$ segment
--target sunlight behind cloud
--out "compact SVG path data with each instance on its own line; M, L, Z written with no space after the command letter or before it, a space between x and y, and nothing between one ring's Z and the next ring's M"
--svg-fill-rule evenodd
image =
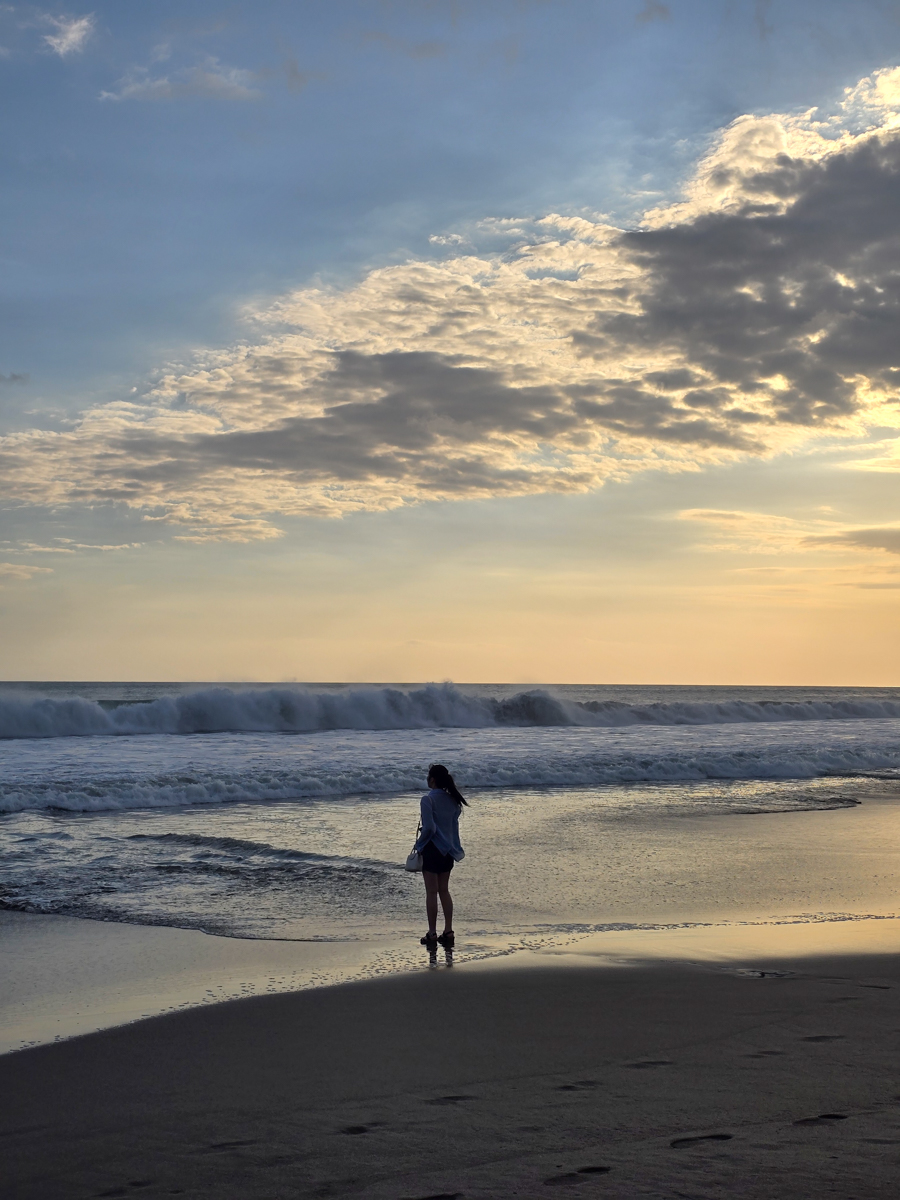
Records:
M252 540L279 536L278 515L333 516L424 501L587 491L644 470L689 471L750 456L767 457L837 438L865 439L869 426L900 428L896 213L900 204L900 136L895 123L896 72L879 72L853 89L841 112L866 106L870 124L855 133L827 115L744 117L728 127L688 184L685 201L651 212L641 230L621 231L599 219L559 215L487 221L442 241L453 257L408 262L371 271L353 288L306 287L247 314L251 340L165 374L143 401L98 406L63 431L31 430L0 438L1 491L9 500L39 505L125 504L187 539ZM105 99L250 98L249 74L210 60L203 66L152 80L146 72L130 77Z

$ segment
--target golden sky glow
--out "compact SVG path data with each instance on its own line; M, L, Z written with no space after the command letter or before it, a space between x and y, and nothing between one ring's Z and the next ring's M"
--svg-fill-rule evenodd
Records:
M317 282L242 304L242 337L225 348L198 347L116 397L86 402L75 417L20 423L0 435L0 496L10 512L31 514L0 544L0 600L6 631L0 668L7 678L456 680L887 684L900 682L897 623L900 588L900 360L898 271L900 176L900 67L876 70L823 107L788 114L741 116L718 133L675 196L626 229L601 215L486 216L431 235L433 253L375 267L340 285ZM87 18L55 33L77 54L94 28Z

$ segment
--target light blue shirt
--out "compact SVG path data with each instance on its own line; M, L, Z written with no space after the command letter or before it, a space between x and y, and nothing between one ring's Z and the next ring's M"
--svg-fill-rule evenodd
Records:
M416 852L420 852L430 840L441 854L449 854L457 863L464 858L465 853L460 843L458 826L461 807L448 793L438 788L432 788L421 800L421 833L415 845Z

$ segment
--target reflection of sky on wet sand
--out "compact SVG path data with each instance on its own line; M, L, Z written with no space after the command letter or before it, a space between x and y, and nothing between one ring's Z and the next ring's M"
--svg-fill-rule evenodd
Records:
M825 920L785 918L782 922L741 922L670 929L608 931L592 934L567 947L540 950L503 961L516 966L553 965L600 965L619 966L666 962L685 962L708 966L723 966L752 973L791 973L792 965L798 970L809 970L809 964L798 965L802 960L853 955L896 955L900 950L900 918L872 916L868 918L848 916L844 921L836 914Z
M498 789L475 793L461 823L468 857L454 873L453 883L468 935L493 948L564 942L572 935L615 924L665 924L814 911L892 912L893 894L883 883L893 877L894 859L886 806L868 799L876 782L866 779L724 781L533 791ZM25 911L189 928L238 937L380 941L387 935L402 940L421 930L421 882L399 868L415 830L416 797L390 797L88 814L20 814L4 820L4 906Z
M526 906L535 884L514 853L481 856L453 874L457 943L452 959L453 969L569 965L599 966L676 961L749 972L807 970L791 960L830 956L897 953L900 943L896 882L900 855L896 843L897 796L870 794L854 809L745 816L680 817L643 827L628 820L603 826L603 851L576 862L570 829L565 851L542 860L541 887L555 879L558 910L546 922ZM209 936L197 931L0 912L5 977L0 1016L9 1033L0 1049L76 1034L158 1013L235 998L451 966L444 953L434 963L419 942L424 907L418 879L412 879L405 911L388 928L357 928L350 940L305 942ZM486 922L474 907L476 892L489 879L497 901L523 911L522 921ZM616 858L627 851L634 874L623 870ZM575 895L592 878L595 894ZM573 831L584 830L583 813Z

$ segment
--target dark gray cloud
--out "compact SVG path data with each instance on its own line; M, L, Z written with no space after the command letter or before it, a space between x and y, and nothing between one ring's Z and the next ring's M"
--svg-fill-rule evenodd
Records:
M868 549L878 549L894 554L900 554L900 528L886 528L882 527L849 531L838 534L811 537L805 540L807 545L843 545Z
M747 421L747 415L725 409L735 392L754 401L757 410L773 423L817 427L852 414L859 407L858 377L897 393L900 371L900 137L875 135L852 149L817 162L780 156L768 170L743 176L744 202L737 211L707 214L671 227L622 234L622 242L643 273L633 295L640 311L598 316L585 333L574 334L581 352L601 364L613 349L668 350L685 361L683 377L672 371L648 373L646 380L668 390L701 376L705 386L685 396L685 403L721 410L724 420Z
M525 462L516 450L521 442L573 452L606 433L672 443L751 450L757 447L742 431L675 406L668 398L619 381L606 381L593 387L510 386L502 371L471 367L430 352L390 352L371 356L347 351L335 353L333 369L316 382L314 393L323 406L320 415L298 415L263 428L176 438L140 428L121 431L109 444L119 454L107 467L98 462L97 471L115 473L122 498L150 483L173 484L223 469L277 473L303 484L390 481L407 490L432 488L443 494L501 493L544 488L551 490L590 486L592 472L563 471L549 461ZM290 377L290 363L271 356L267 376ZM123 460L134 464L123 480Z
M764 448L731 424L731 413L727 421L715 421L675 406L669 398L661 396L634 384L614 381L597 386L605 398L601 401L582 399L577 402L576 410L587 422L620 435L670 443L692 444L704 447L720 447L751 452Z
M125 430L114 439L113 448L135 464L127 482L128 489L139 489L150 481L172 483L224 468L278 473L303 483L392 481L405 488L433 487L439 493L520 490L539 475L552 487L549 466L503 463L502 439L521 437L554 443L582 425L564 393L548 387L512 388L497 371L465 367L430 353L391 353L367 356L352 352L336 353L334 368L317 383L316 394L325 405L320 416L296 416L264 428L175 439L140 430ZM567 483L560 477L559 488L588 482L576 473ZM121 482L122 462L117 458L108 468Z

